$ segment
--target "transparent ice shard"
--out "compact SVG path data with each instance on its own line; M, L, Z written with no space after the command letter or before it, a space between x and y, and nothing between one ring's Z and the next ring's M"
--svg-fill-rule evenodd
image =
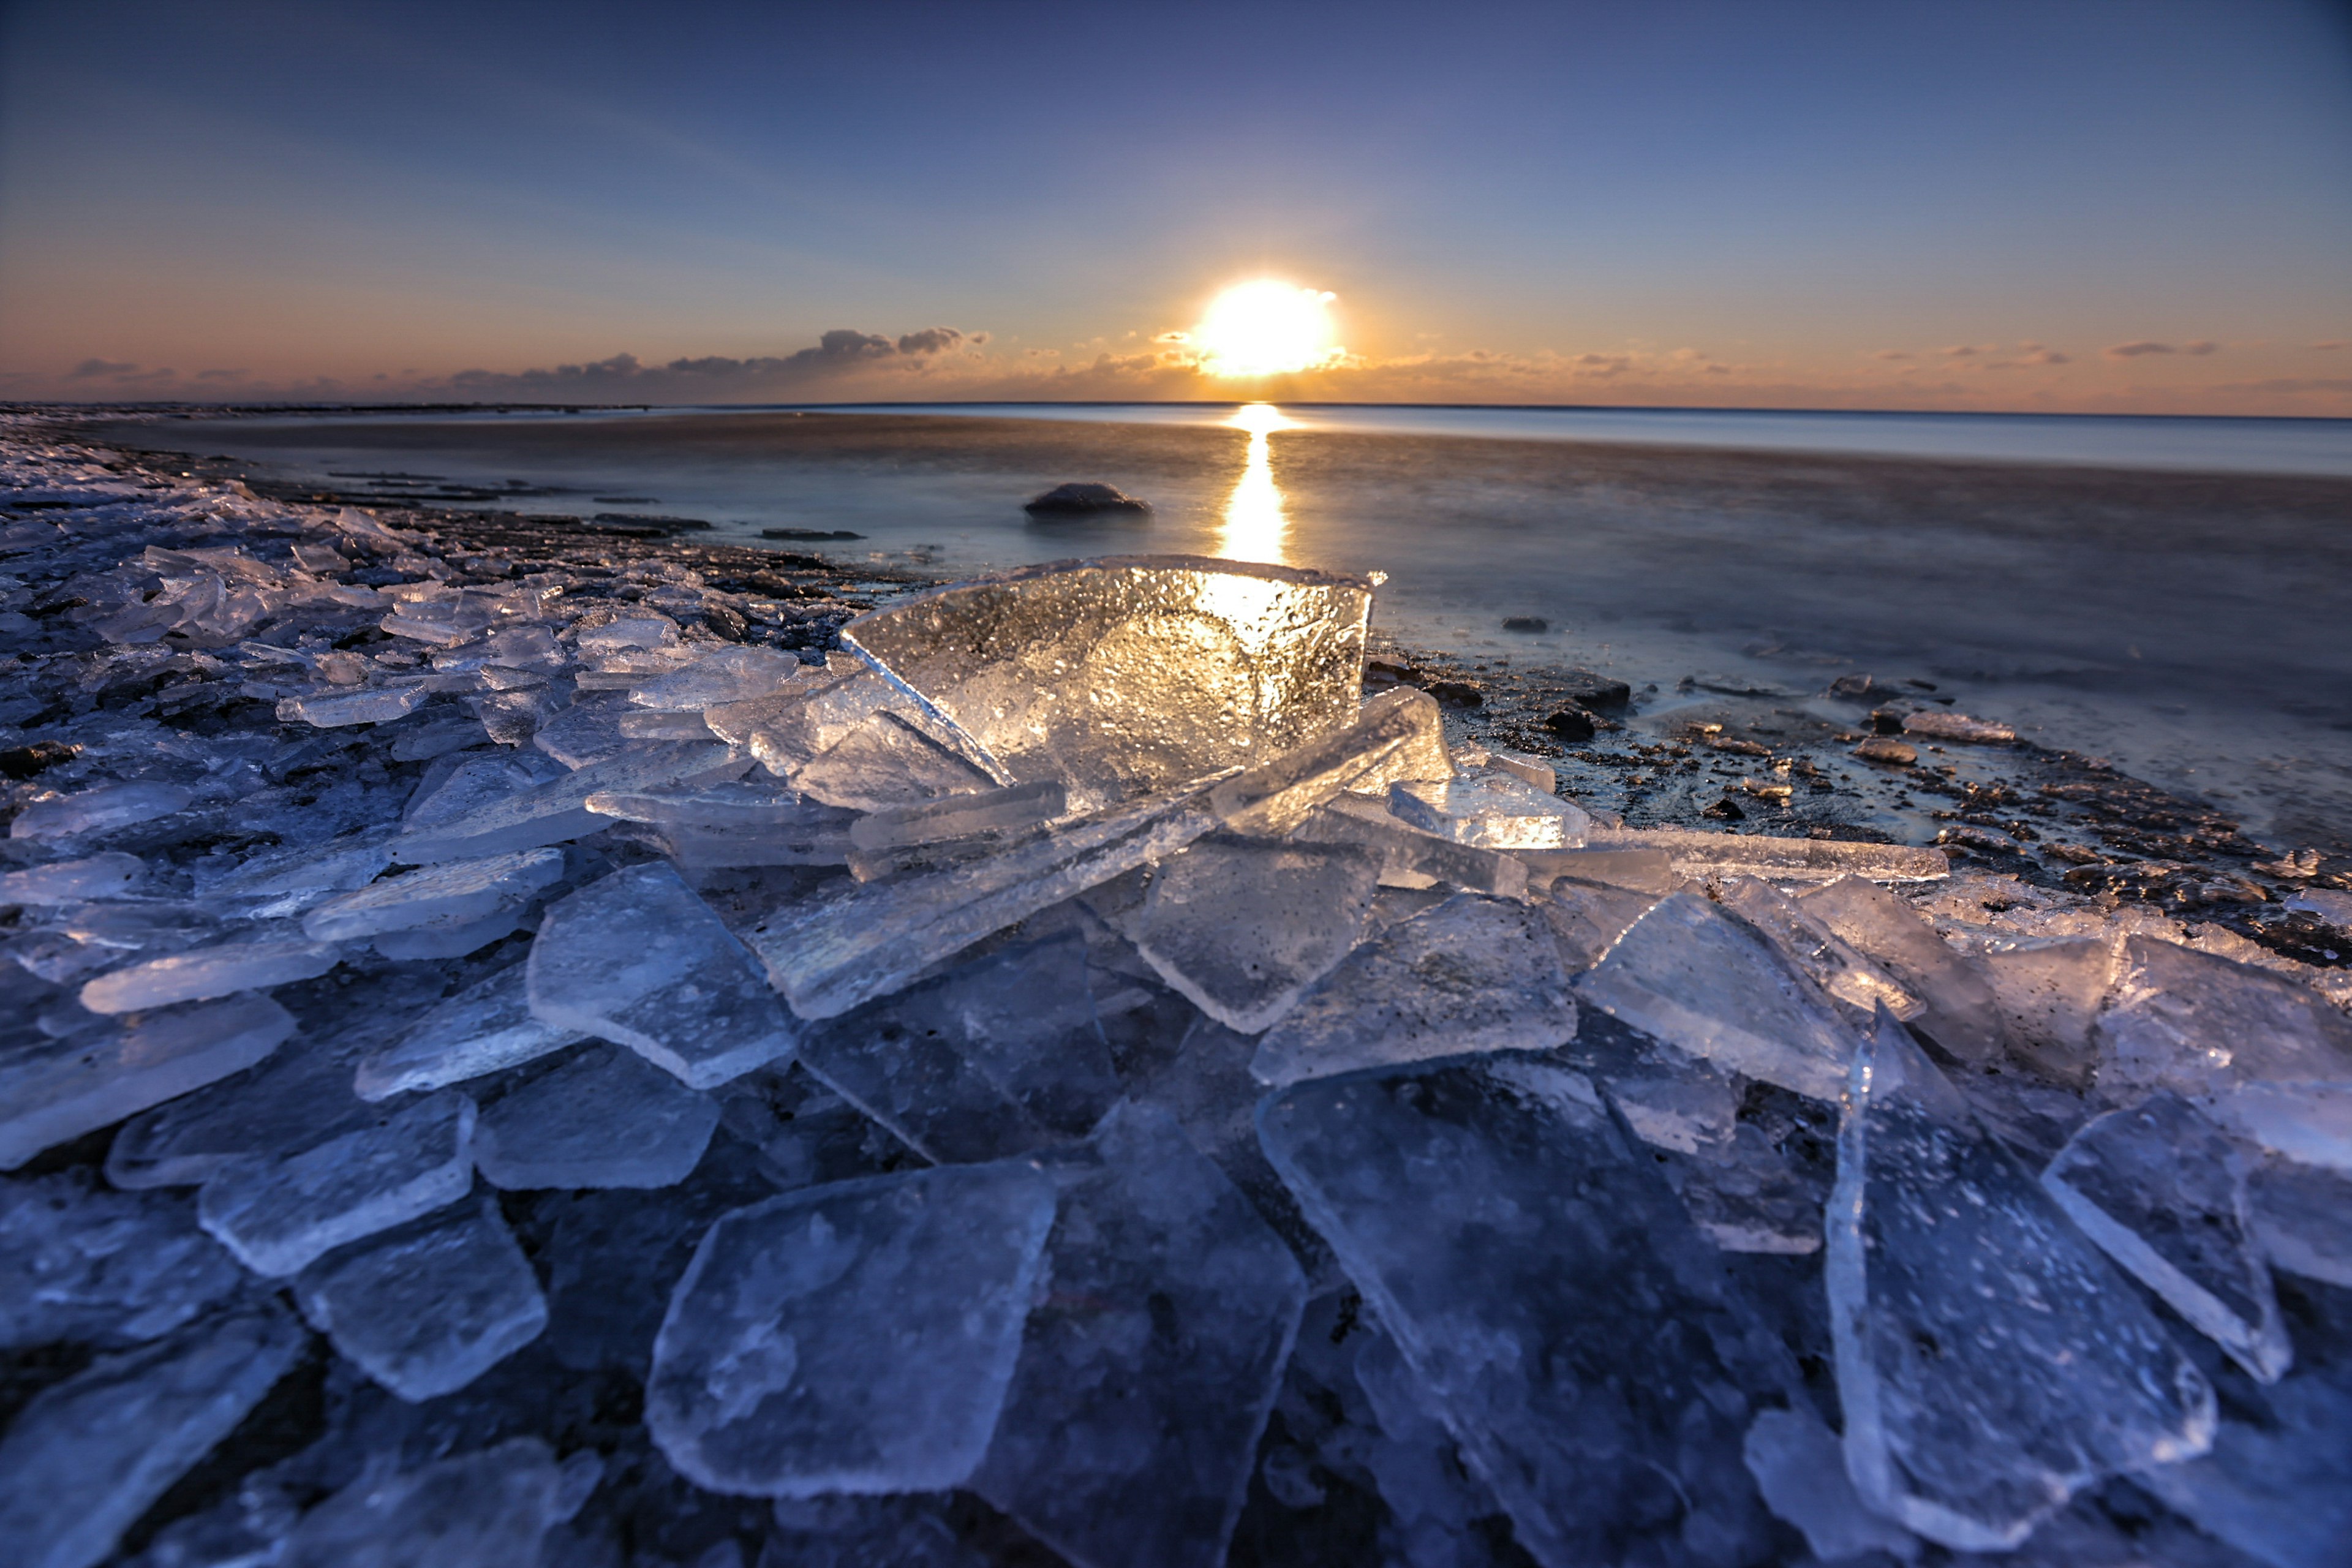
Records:
M306 722L320 729L387 722L398 719L417 709L431 694L425 682L410 682L355 690L329 690L279 700L275 714L283 722Z
M1793 970L1760 933L1701 896L1680 892L1664 899L1626 930L1598 964L1575 980L1580 999L1692 1056L1824 1101L1839 1100L1857 1035L1809 981Z
M1553 882L1548 895L1537 904L1550 926L1563 962L1573 973L1580 973L1595 964L1630 927L1658 901L1659 893L1572 880L1563 878Z
M494 802L567 776L565 765L541 752L520 751L457 758L437 779L430 769L404 813L403 827L417 832L465 818Z
M1900 846L1822 840L1778 838L1760 835L1718 833L1671 828L1595 828L1585 835L1584 847L1596 849L1660 850L1669 855L1675 874L1685 879L1750 874L1777 884L1833 880L1849 875L1884 882L1939 880L1950 875L1948 859L1941 850Z
M1786 958L1833 1000L1862 1018L1868 1019L1881 1005L1901 1020L1916 1018L1925 1008L1922 1001L1837 935L1810 911L1758 878L1728 878L1721 884L1719 902L1771 939Z
M863 661L844 655L829 660L827 673L776 698L721 705L705 711L705 723L715 734L747 748L772 773L788 778L860 731L871 729L878 716L887 714L975 763L995 784L1010 782L988 755Z
M1213 1568L1223 1563L1306 1295L1305 1279L1287 1249L1214 1164L1197 1152L1165 1112L1125 1104L1110 1112L1089 1142L1101 1164L1064 1193L1046 1258L1055 1294L1029 1315L1020 1358L984 1462L969 1485L1073 1563L1089 1568Z
M1671 1173L1694 1224L1716 1246L1726 1252L1808 1257L1822 1247L1824 1187L1804 1178L1753 1123L1734 1125L1728 1136L1717 1142L1695 1141L1687 1157L1675 1164ZM1628 1111L1628 1100L1615 1095L1612 1093L1622 1114Z
M36 1395L16 1417L0 1444L0 1539L19 1568L91 1568L112 1554L122 1533L234 1428L299 1358L306 1337L287 1314L274 1310L219 1316L144 1346L94 1361L87 1369Z
M2210 1444L2216 1413L2211 1388L2133 1290L2065 1219L2009 1152L1975 1124L1957 1093L1892 1019L1885 1016L1856 1053L1840 1132L1837 1181L1828 1214L1826 1268L1849 1473L1870 1507L1959 1552L2012 1548L2076 1491L2106 1476L2196 1457Z
M105 784L34 803L22 808L10 822L10 837L16 839L62 838L146 823L186 809L195 798L193 791L176 784L142 782Z
M205 1183L198 1194L199 1219L205 1229L256 1272L271 1277L291 1276L335 1247L389 1229L462 1197L470 1186L474 1103L458 1092L444 1091L378 1119L375 1122L281 1158L247 1158L231 1163Z
M1697 1154L1704 1149L1722 1144L1734 1136L1740 1095L1738 1080L1700 1060L1644 1063L1605 1074L1601 1084L1630 1131L1644 1142L1685 1154Z
M477 1126L473 1152L477 1167L492 1184L504 1189L656 1188L676 1184L695 1169L719 1119L717 1104L626 1048L597 1046L576 1054L546 1075L505 1094L483 1110Z
M1654 897L1680 889L1688 879L1675 870L1673 858L1663 849L1610 848L1578 848L1546 851L1514 851L1512 857L1527 867L1532 880L1649 893Z
M2173 1094L2159 1091L2135 1106L2099 1116L2080 1129L2042 1174L2042 1184L2064 1212L2103 1251L2216 1342L2260 1382L2275 1382L2293 1360L2268 1272L2253 1241L2247 1176L2242 1159L2222 1131Z
M576 701L539 726L531 737L532 746L568 768L576 769L622 754L636 742L622 731L622 721L635 711L620 693L583 692Z
M1087 810L1131 795L1163 790L1228 766L1253 764L1346 726L1356 718L1370 584L1361 579L1297 569L1169 555L1054 563L931 592L855 619L842 638L1008 772L1007 784L1057 778L1070 785L1072 805Z
M1511 1517L1517 1542L1546 1567L1680 1559L1685 1536L1751 1543L1724 1555L1762 1561L1765 1523L1741 1455L1752 1400L1785 1403L1796 1374L1755 1327L1648 1152L1627 1143L1580 1075L1520 1058L1297 1082L1266 1098L1258 1114L1265 1151L1401 1352L1423 1394Z
M241 1156L289 1154L373 1121L376 1113L352 1093L352 1059L339 1034L299 1037L252 1068L137 1115L116 1131L108 1151L106 1173L110 1184L127 1190L201 1184Z
M1392 785L1389 797L1390 811L1410 826L1461 844L1493 849L1553 849L1582 844L1591 827L1591 817L1573 803L1544 792L1508 773L1490 773L1438 781L1404 781Z
M324 974L340 962L340 950L331 943L286 939L267 939L230 942L150 960L115 970L85 983L79 995L83 1007L105 1015L142 1012L180 1003L226 997L239 992L264 989Z
M548 1311L535 1276L493 1203L454 1204L447 1211L339 1249L310 1265L296 1280L295 1296L306 1320L375 1381L410 1403L430 1399L462 1388L541 1333Z
M2108 1093L2163 1087L2189 1097L2210 1096L2257 1081L2352 1082L2352 1021L2315 991L2281 975L2153 938L2136 935L2125 940L2123 969L2109 1004L2095 1021L2098 1085Z
M1923 1010L1910 1021L1956 1057L1974 1063L1997 1059L2004 1038L2000 1016L1989 980L1941 938L1925 917L1901 898L1864 877L1845 876L1809 891L1799 901L1803 909L1874 962L1922 1001Z
M2266 1081L2245 1084L2210 1101L2210 1113L2236 1134L2266 1151L2306 1165L2352 1173L2352 1082Z
M1231 832L1278 837L1295 831L1316 811L1344 791L1385 792L1396 780L1451 777L1444 751L1442 721L1436 703L1418 689L1398 689L1370 700L1345 729L1312 739L1220 786L1212 802Z
M933 1494L867 1496L848 1494L779 1500L773 1505L774 1528L752 1568L990 1568L992 1559L960 1532L943 1497ZM719 1568L733 1568L732 1560Z
M630 750L541 785L495 799L466 816L403 833L390 847L393 860L413 865L499 854L561 843L598 830L610 820L586 808L585 800L598 792L641 790L698 777L732 776L749 765L719 742L633 742Z
M2250 1176L2250 1199L2253 1232L2268 1260L2279 1269L2352 1289L2352 1176L2273 1158L2263 1163Z
M589 796L587 806L600 815L647 824L657 831L674 860L688 869L734 866L841 864L848 852L850 826L861 820L852 812L815 802L797 791L751 778L630 792L608 791Z
M444 861L327 900L302 917L302 931L314 941L333 942L366 939L428 925L455 926L512 911L563 876L564 856L561 849L541 848L466 860Z
M2003 1034L2014 1054L2048 1078L2070 1084L2085 1084L2092 1074L2095 1052L2091 1030L2100 1005L2113 986L2117 966L2117 944L2105 936L2025 938L1987 950L1979 965L1992 991Z
M877 810L856 819L849 828L850 842L861 850L877 851L1016 832L1062 816L1066 809L1066 790L1059 781L1045 781L956 795L919 804Z
M1516 898L1524 892L1530 878L1528 864L1515 855L1461 844L1407 826L1391 814L1383 803L1343 794L1307 817L1292 836L1300 842L1357 844L1378 852L1381 858L1380 879L1384 888L1427 889L1444 884L1467 890Z
M131 1344L169 1333L235 1295L245 1278L235 1260L196 1227L191 1202L173 1194L115 1193L97 1185L87 1167L0 1184L0 1350L21 1351L53 1343Z
M1213 829L1218 824L1198 786L1128 803L1068 823L1037 840L946 870L871 884L785 909L755 927L749 942L797 1015L812 1020L836 1016L867 1000L901 989L931 964L1053 904L1181 848Z
M238 905L257 919L301 912L333 893L365 888L389 865L388 833L370 831L332 839L324 844L304 846L256 855L217 868L200 861L192 877L196 896L209 903Z
M745 948L667 862L625 868L572 894L548 909L527 963L531 1012L542 1022L624 1044L693 1089L709 1089L763 1065L788 1058L796 1042L793 1025Z
M1369 940L1302 996L1294 1009L1264 1035L1249 1066L1262 1083L1284 1084L1359 1068L1496 1050L1541 1050L1562 1045L1577 1033L1577 1011L1556 945L1540 915L1521 903L1462 892Z
M2184 1463L2158 1467L2132 1479L2209 1534L2274 1568L2340 1568L2352 1538L2352 1379L2339 1367L2302 1373L2266 1391L2267 1422L2223 1418L2209 1456Z
M1025 1162L950 1167L841 1183L786 1194L725 1215L705 1236L663 1321L646 1392L646 1426L669 1462L694 1483L718 1491L787 1497L934 1489L963 1484L982 1458L1013 1374L1055 1206L1053 1178Z
M1373 854L1351 846L1296 844L1216 835L1201 839L1157 867L1143 903L1124 931L1165 983L1228 1026L1244 1033L1257 1033L1290 1009L1302 992L1345 957L1362 931L1380 867Z
M0 904L54 905L119 897L145 878L147 868L136 856L120 852L108 852L78 859L66 860L0 874Z
M14 1169L47 1148L110 1124L245 1069L267 1057L295 1031L295 1019L266 996L240 996L143 1015L134 1022L97 1037L10 1047L0 1053L0 1169Z
M773 697L823 672L803 663L798 656L788 651L757 647L735 647L708 652L688 668L632 688L629 702L646 710L698 711L715 705Z
M1793 1408L1759 1411L1743 1445L1746 1463L1773 1514L1800 1529L1815 1557L1832 1562L1879 1551L1907 1561L1917 1556L1921 1544L1909 1532L1865 1508L1846 1475L1837 1435L1802 1403Z
M864 811L899 807L996 788L997 781L988 773L893 712L877 711L820 754L790 773L792 786L824 805Z
M546 1444L535 1437L522 1437L388 1475L389 1465L376 1465L305 1515L288 1541L275 1568L524 1568L538 1561L549 1529L576 1510L596 1472L571 1459L559 1468Z

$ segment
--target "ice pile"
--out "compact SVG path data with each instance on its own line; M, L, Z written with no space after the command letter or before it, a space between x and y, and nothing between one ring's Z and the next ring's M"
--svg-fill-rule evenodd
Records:
M1207 1568L1225 1561L1749 1564L1819 1560L2320 1564L2352 1561L2352 1034L2340 984L2225 932L1948 870L1934 850L1622 827L1560 797L1529 759L1454 745L1425 694L1360 689L1369 582L1317 572L1168 556L1070 563L917 595L852 621L831 651L764 639L689 570L483 559L361 514L280 507L193 484L143 490L74 450L16 441L5 478L10 798L0 1152L0 1316L15 1411L0 1445L0 1534L26 1563L686 1563L1068 1562L1079 1568Z

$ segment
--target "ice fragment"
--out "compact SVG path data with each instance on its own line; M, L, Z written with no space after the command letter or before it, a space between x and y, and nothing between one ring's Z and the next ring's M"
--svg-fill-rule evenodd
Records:
M121 852L107 853L0 874L0 904L54 905L121 896L146 876L146 866L137 857Z
M1468 890L1517 898L1524 892L1530 878L1528 864L1514 855L1461 844L1404 825L1381 803L1352 795L1339 795L1326 808L1311 813L1292 836L1300 842L1357 844L1376 851L1381 858L1380 879L1382 887L1425 889L1444 883Z
M1832 998L1865 1020L1882 1005L1901 1020L1914 1019L1924 1011L1924 1003L1832 931L1813 914L1759 879L1742 876L1723 881L1719 902L1771 939L1788 960Z
M1900 846L1825 840L1777 838L1762 835L1717 833L1670 828L1595 828L1585 834L1584 847L1595 849L1656 850L1668 854L1675 874L1685 879L1737 875L1752 875L1778 884L1832 880L1850 875L1885 882L1937 880L1949 875L1949 861L1941 850Z
M1138 951L1168 984L1227 1026L1244 1033L1257 1033L1291 1008L1302 992L1345 957L1362 931L1379 868L1374 856L1355 847L1293 844L1218 836L1204 838L1162 862L1153 874L1144 903L1126 928Z
M16 839L68 837L145 823L186 809L194 799L194 792L180 785L151 783L127 783L100 785L69 795L36 802L20 810L10 823L10 837Z
M1222 784L1212 796L1212 805L1230 831L1270 837L1286 836L1344 790L1385 792L1395 780L1450 777L1444 761L1442 724L1436 702L1416 689L1398 689L1370 700L1346 729L1302 743L1265 764Z
M2250 1198L2253 1232L2265 1255L2277 1268L2352 1289L2352 1176L2299 1165L2275 1158L2264 1162L2250 1176Z
M386 722L402 718L424 703L431 694L424 682L410 682L357 690L329 690L280 700L275 711L281 722L306 722L320 729Z
M121 1194L98 1187L85 1167L0 1185L0 1350L22 1351L54 1343L131 1344L170 1332L234 1295L244 1279L234 1259L198 1229L188 1200L161 1194Z
M791 771L793 787L825 805L865 811L898 807L996 788L995 777L893 712L877 710L814 759Z
M278 939L231 942L147 961L108 973L86 983L79 993L81 1005L93 1012L107 1014L142 1012L180 1003L226 997L239 992L264 989L327 973L340 961L340 952L332 943Z
M2223 1418L2209 1457L2157 1468L2133 1479L2208 1533L2274 1568L2340 1568L2352 1540L2352 1379L2340 1367L2298 1374L2267 1391L2268 1422Z
M1742 1447L1747 1464L1773 1514L1801 1530L1811 1552L1822 1560L1835 1561L1880 1551L1908 1561L1917 1556L1920 1542L1907 1531L1865 1509L1844 1471L1838 1436L1806 1407L1759 1411Z
M504 1189L663 1187L682 1181L698 1164L719 1121L718 1105L626 1048L598 1046L578 1053L551 1072L504 1095L480 1112L473 1150L477 1166L490 1184Z
M2110 1092L2162 1087L2192 1097L2215 1095L2254 1081L2352 1081L2352 1022L2313 990L2283 976L2157 939L2137 934L2125 940L2123 968L2109 1004L2095 1021L2098 1085Z
M564 857L560 849L541 848L467 860L446 861L326 900L303 916L302 929L314 942L358 941L425 926L456 927L516 910L563 875Z
M1389 808L1406 824L1460 844L1496 849L1554 849L1583 843L1592 821L1580 807L1506 773L1493 773L1441 781L1402 781L1391 787Z
M547 1446L536 1437L522 1437L391 1475L378 1465L305 1515L287 1542L275 1568L523 1568L541 1560L541 1542L552 1526L576 1510L581 1500L571 1487L572 1461L559 1468Z
M623 752L541 785L497 798L464 817L407 831L392 843L393 860L412 865L492 855L556 844L596 831L609 822L585 806L588 797L600 792L640 790L697 777L733 776L749 765L719 742L637 742Z
M1845 876L1804 894L1798 902L1836 935L1877 963L1924 1005L1912 1022L1956 1057L1973 1063L1997 1059L2003 1037L2000 1016L1990 982L1941 938L1928 921L1906 900L1862 876Z

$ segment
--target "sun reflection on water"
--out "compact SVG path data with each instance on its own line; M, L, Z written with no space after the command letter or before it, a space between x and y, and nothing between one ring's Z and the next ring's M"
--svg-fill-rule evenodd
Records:
M1276 406L1260 402L1237 408L1228 426L1247 432L1249 439L1244 470L1226 504L1217 553L1225 558L1272 564L1286 564L1284 550L1287 528L1282 495L1271 472L1269 435L1292 426Z

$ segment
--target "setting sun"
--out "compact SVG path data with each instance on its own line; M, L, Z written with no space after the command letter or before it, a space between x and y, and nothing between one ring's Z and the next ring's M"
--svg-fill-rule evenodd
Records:
M1327 307L1336 297L1331 293L1269 279L1239 284L1226 290L1213 302L1197 332L1205 371L1226 377L1253 377L1297 372L1327 363L1342 352L1334 341L1334 327Z

